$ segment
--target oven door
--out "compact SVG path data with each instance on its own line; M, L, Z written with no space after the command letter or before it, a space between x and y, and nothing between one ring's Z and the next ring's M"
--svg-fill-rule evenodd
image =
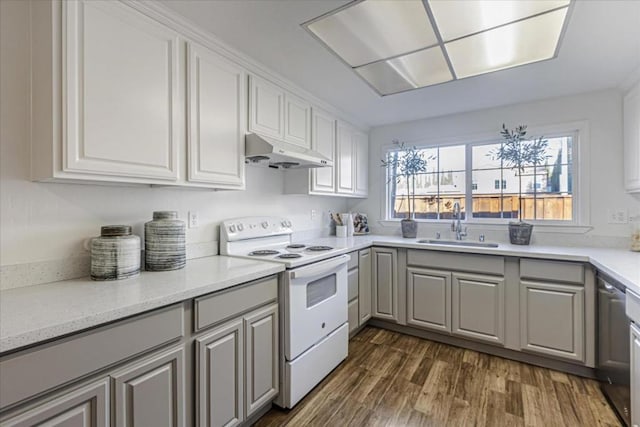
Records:
M288 271L285 275L285 327L285 359L291 361L342 325L347 321L347 265L350 255L342 255L337 257L315 263Z

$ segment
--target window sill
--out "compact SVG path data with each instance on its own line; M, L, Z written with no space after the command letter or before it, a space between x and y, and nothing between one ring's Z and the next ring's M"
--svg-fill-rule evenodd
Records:
M579 234L585 234L593 229L593 226L579 225L551 224L543 224L532 222L535 232L544 233L556 233ZM472 231L500 231L504 230L508 227L508 223L484 222L468 222L462 221L462 225ZM443 227L449 229L450 220L417 220L418 223L434 229ZM395 228L400 226L401 219L393 219L391 220L379 220L377 223L386 228Z

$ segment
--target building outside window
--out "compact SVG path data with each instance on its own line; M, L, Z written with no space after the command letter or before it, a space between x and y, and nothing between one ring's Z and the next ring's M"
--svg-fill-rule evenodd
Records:
M453 203L460 202L462 219L479 220L491 219L508 221L518 218L518 174L491 155L502 142L465 143L454 145L421 148L425 158L430 158L427 172L416 176L415 188L416 198L415 205L416 219L437 220L448 220L452 218ZM575 132L549 136L546 163L526 168L522 176L523 219L530 221L560 221L566 223L574 222L575 202L572 181L575 174L573 161ZM398 184L394 178L396 171L387 170L387 219L405 218L407 209L406 191L407 183L402 179ZM393 156L398 154L391 148L387 156Z

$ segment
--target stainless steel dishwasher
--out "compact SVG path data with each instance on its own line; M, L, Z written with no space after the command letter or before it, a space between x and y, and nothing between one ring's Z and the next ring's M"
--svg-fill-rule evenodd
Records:
M627 426L631 426L630 405L630 343L629 339L630 321L625 314L626 294L625 287L603 276L598 276L598 351L597 374L603 392L621 419Z

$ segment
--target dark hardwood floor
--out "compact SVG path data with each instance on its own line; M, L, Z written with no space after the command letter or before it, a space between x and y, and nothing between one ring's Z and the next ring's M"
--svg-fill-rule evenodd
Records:
M372 327L366 327L350 342L348 359L341 365L292 410L286 411L274 408L254 425L259 427L276 426L545 426L617 426L621 425L600 391L597 382L555 371Z

